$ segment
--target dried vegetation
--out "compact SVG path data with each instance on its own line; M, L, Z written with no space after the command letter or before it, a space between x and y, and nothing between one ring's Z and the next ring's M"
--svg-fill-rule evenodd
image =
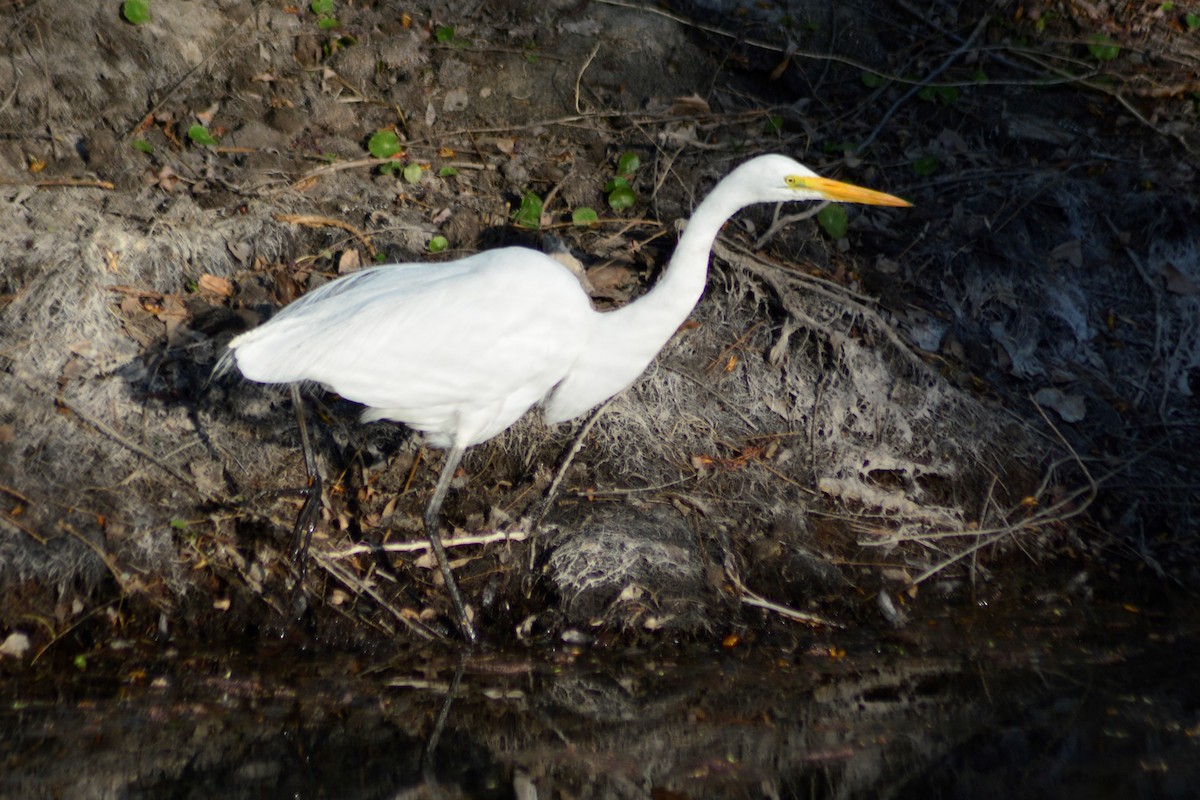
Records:
M1005 558L1031 570L1060 555L1088 570L1105 549L1184 580L1195 547L1196 375L1200 375L1200 260L1194 231L1196 35L1178 18L1130 4L905 5L874 18L858 7L792 8L811 24L788 28L756 6L739 32L694 10L679 18L652 7L597 1L579 10L494 10L456 19L447 8L343 7L336 32L321 31L307 11L239 1L216 7L158 0L152 25L123 25L109 9L40 2L10 12L0 86L13 86L0 107L4 266L0 270L0 579L6 631L37 615L50 642L113 602L161 611L161 624L244 633L288 620L293 609L284 546L296 504L264 493L303 482L290 408L279 391L206 378L225 340L310 287L374 259L421 260L432 236L446 236L451 256L553 232L582 262L601 306L634 298L671 252L673 225L730 166L759 151L793 152L820 170L910 197L913 212L852 211L848 236L835 242L804 215L781 227L769 209L744 213L720 240L706 298L645 378L589 423L549 430L533 417L469 455L446 512L455 528L517 534L456 549L463 585L492 638L624 630L702 632L871 617L880 591L919 601L926 580L948 593L1004 591L991 566ZM438 459L394 427L357 427L353 409L326 399L319 439L330 488L307 589L314 626L356 642L404 630L435 637L442 598L425 557L378 558L379 545L413 538ZM600 206L618 154L639 151L638 206L584 230L568 224L573 208ZM396 130L417 182L382 173L364 145L376 129ZM544 199L543 232L515 229L511 211L530 190ZM185 132L201 122L221 144L200 147ZM538 502L572 451L553 505ZM1098 34L1118 50L1108 61L1089 53Z

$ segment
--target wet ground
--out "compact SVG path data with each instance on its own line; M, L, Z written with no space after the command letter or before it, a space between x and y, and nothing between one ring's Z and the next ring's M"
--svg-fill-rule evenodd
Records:
M1193 608L1145 609L1128 602L1096 601L1085 605L1044 596L1015 607L948 610L907 630L814 631L713 646L571 647L399 657L316 653L287 639L257 652L190 652L148 641L121 641L72 665L52 657L5 681L0 712L1 794L6 797L322 797L919 798L1188 798L1200 779L1200 686L1193 677L1200 646Z

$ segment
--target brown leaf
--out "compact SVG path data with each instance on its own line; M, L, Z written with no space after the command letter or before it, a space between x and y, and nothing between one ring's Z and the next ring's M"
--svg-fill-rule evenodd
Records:
M678 116L687 116L709 114L711 109L707 101L695 94L685 97L676 98L670 110L670 114Z
M1163 268L1161 273L1165 280L1167 290L1175 294L1184 295L1194 295L1200 292L1200 287L1194 281L1172 264L1167 263Z
M205 293L227 298L232 296L233 292L233 284L228 280L221 277L206 273L199 278L198 285L199 291Z

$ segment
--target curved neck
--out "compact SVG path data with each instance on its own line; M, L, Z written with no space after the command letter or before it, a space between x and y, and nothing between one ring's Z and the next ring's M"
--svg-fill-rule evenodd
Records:
M603 316L610 317L613 328L634 334L656 353L686 319L704 291L712 246L721 228L727 220L748 204L728 196L722 189L722 180L697 208L690 219L664 272L654 287L641 298L618 310Z

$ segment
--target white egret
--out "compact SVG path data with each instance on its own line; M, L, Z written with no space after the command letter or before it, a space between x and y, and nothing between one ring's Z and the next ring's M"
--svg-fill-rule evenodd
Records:
M788 157L768 154L746 162L720 181L693 213L661 278L642 298L607 314L595 311L576 277L559 262L530 248L510 247L482 252L454 262L394 264L367 269L337 279L301 297L263 325L233 339L219 369L235 365L250 381L292 385L296 404L295 384L313 382L365 406L362 421L392 420L422 432L428 445L449 450L423 522L465 638L476 639L438 532L439 510L465 449L502 433L539 401L548 424L571 420L631 385L688 316L704 291L711 247L722 225L740 209L755 203L820 200L903 207L911 205L900 198L822 177ZM310 453L305 455L311 480L318 480Z

